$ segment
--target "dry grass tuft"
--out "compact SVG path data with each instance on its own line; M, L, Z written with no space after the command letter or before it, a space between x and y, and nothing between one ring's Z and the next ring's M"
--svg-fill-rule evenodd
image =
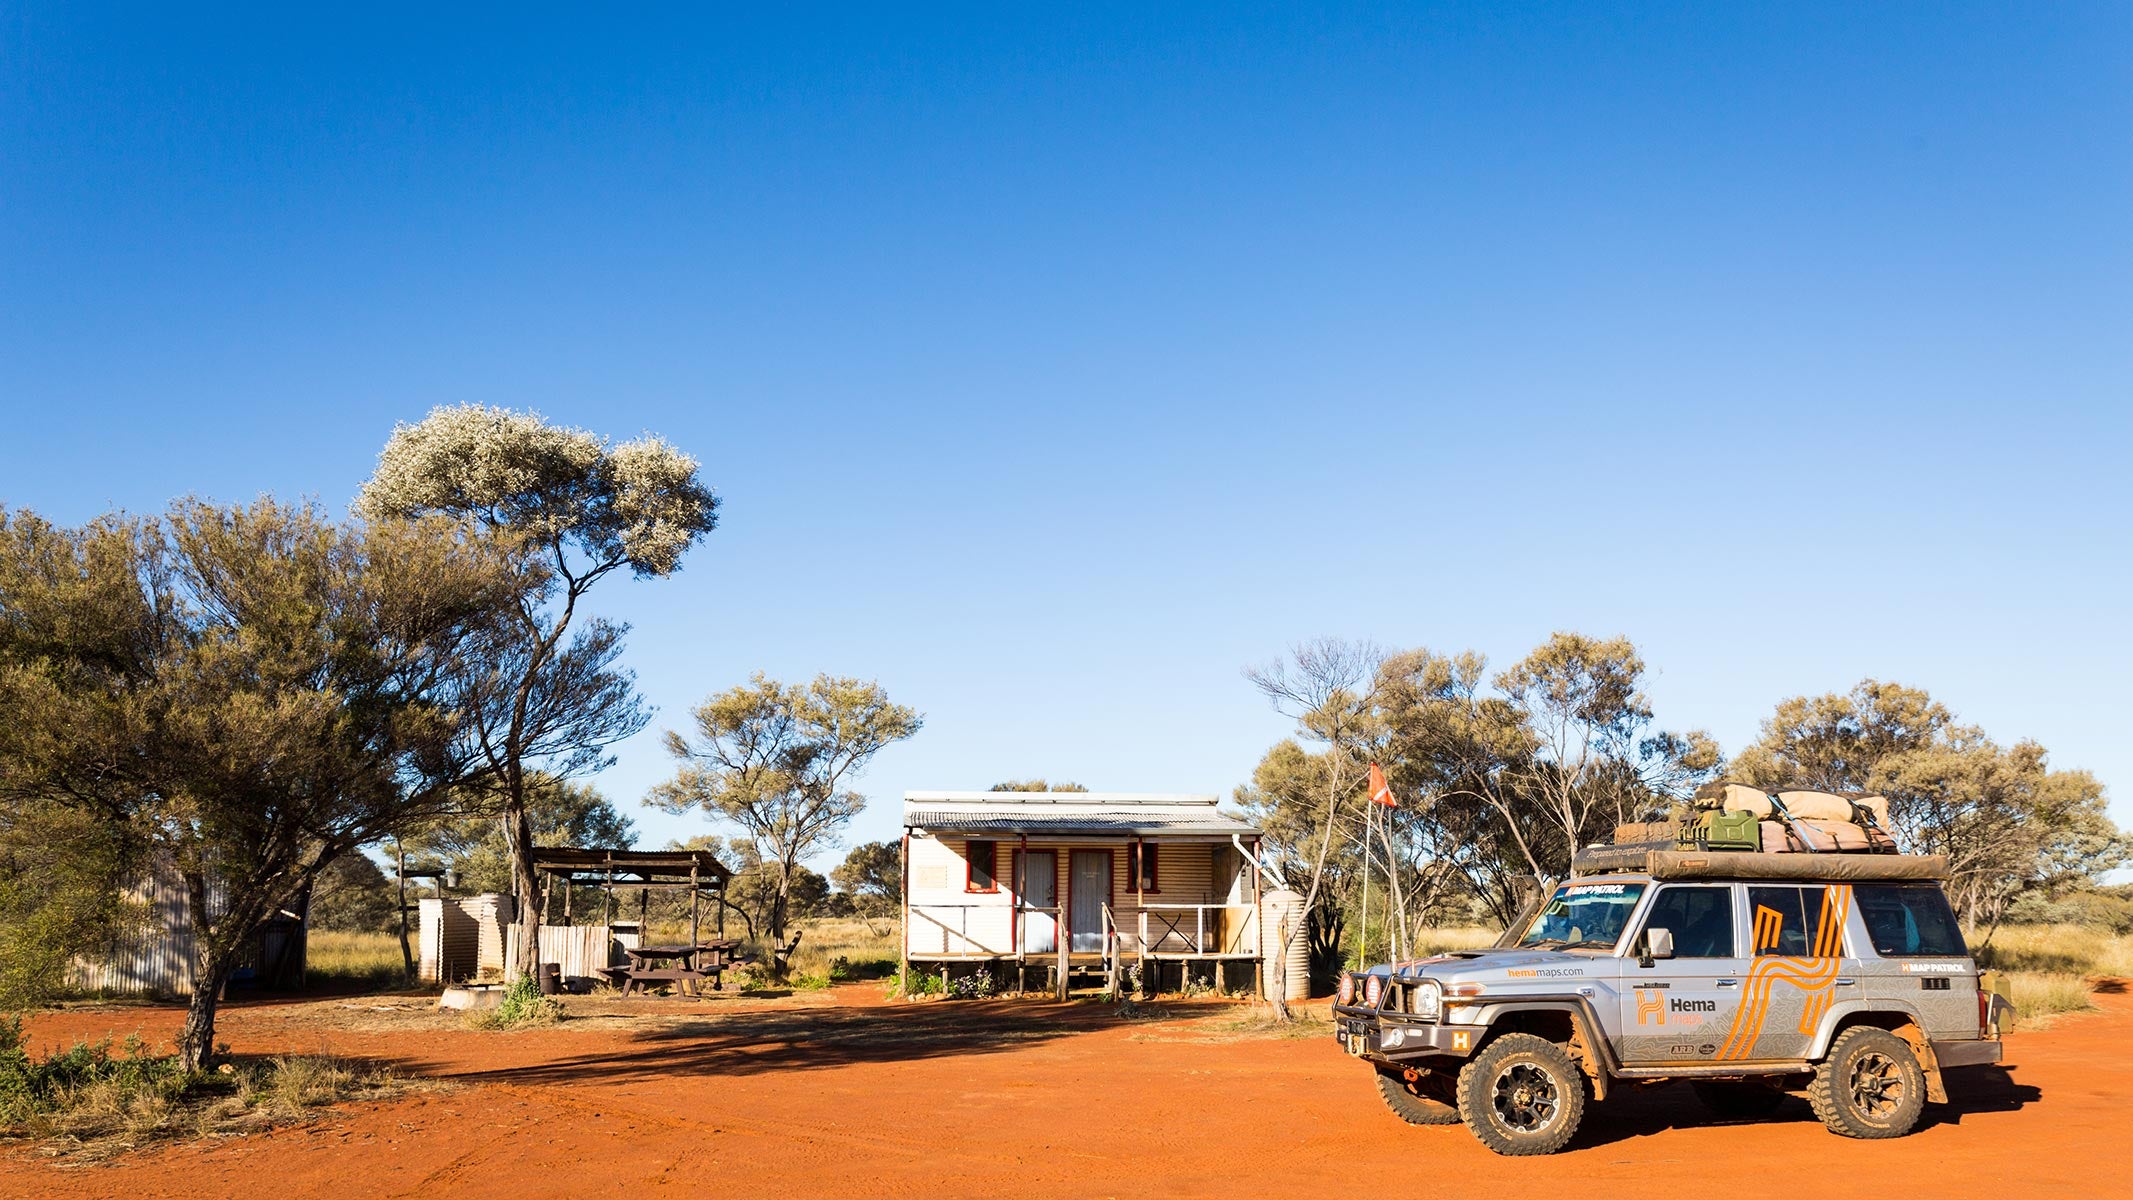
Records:
M2011 925L1999 927L1972 949L1980 964L2005 973L2021 1024L2035 1029L2062 1014L2094 1009L2092 995L2097 981L2133 976L2133 936L2112 934L2094 927L2070 925Z
M2094 1007L2092 1000L2093 982L2082 975L2060 972L2015 971L2006 974L2012 999L2016 1007L2017 1027L2037 1027L2064 1013L2084 1011Z
M396 934L369 932L314 931L308 935L306 947L306 973L312 985L361 989L397 988L406 984L405 960Z
M417 1087L440 1087L431 1083L410 1083L371 1065L327 1057L290 1056L232 1060L209 1072L187 1076L171 1057L147 1055L136 1042L114 1055L109 1044L81 1045L36 1062L17 1047L0 1061L0 1142L31 1142L47 1156L92 1162L159 1141L228 1136L311 1119L317 1109L343 1101L381 1098Z

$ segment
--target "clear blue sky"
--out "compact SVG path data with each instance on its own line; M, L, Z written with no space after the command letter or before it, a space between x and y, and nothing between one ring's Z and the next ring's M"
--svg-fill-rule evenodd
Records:
M459 400L524 407L620 437L654 430L702 458L726 521L672 582L606 584L596 607L634 625L628 658L661 716L600 781L657 841L704 827L634 808L666 768L656 731L750 672L871 676L928 716L924 733L878 759L858 838L890 835L900 792L1042 773L1107 789L1229 791L1283 729L1239 671L1322 632L1513 658L1557 628L1630 635L1648 652L1660 719L1742 746L1778 698L1884 676L1923 686L2003 740L2032 736L2113 786L2119 821L2133 825L2128 582L2133 580L2133 10L2123 5L1562 6L1038 12L818 8L785 16L264 9L225 13L0 2L0 501L76 522L112 506L153 511L178 494L352 497L393 424Z

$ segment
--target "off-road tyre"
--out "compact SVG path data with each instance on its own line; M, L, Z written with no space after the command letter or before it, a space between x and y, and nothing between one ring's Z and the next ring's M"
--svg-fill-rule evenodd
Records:
M1747 1120L1770 1116L1779 1108L1785 1098L1784 1092L1760 1082L1697 1081L1692 1083L1692 1088L1701 1103L1713 1116L1723 1120Z
M1405 1123L1421 1126L1457 1125L1461 1119L1456 1102L1455 1085L1451 1077L1428 1071L1422 1072L1419 1080L1409 1084L1401 1071L1380 1069L1376 1075L1377 1092L1388 1108Z
M1813 1109L1826 1128L1839 1135L1862 1139L1884 1139L1908 1135L1921 1117L1925 1100L1925 1077L1909 1044L1894 1034L1876 1027L1854 1027L1840 1034L1817 1069L1806 1092Z
M1490 1042L1461 1070L1457 1087L1459 1117L1485 1147L1502 1156L1546 1155L1560 1149L1574 1134L1581 1122L1587 1093L1585 1077L1564 1047L1531 1034L1508 1033Z

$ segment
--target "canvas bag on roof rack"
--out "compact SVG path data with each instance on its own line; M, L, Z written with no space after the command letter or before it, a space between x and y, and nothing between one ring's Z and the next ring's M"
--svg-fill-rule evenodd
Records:
M1880 795L1847 794L1795 787L1769 791L1732 781L1719 781L1699 789L1693 803L1707 821L1719 814L1751 813L1757 821L1756 848L1766 852L1855 853L1889 853L1899 850L1888 826L1888 800Z

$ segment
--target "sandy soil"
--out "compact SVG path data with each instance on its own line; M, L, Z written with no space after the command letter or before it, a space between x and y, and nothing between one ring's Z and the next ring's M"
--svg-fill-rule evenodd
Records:
M2133 1196L2133 994L2102 995L2103 1010L2010 1038L2011 1068L1951 1072L1952 1105L1932 1108L1920 1132L1896 1142L1855 1142L1826 1133L1796 1098L1770 1120L1718 1125L1678 1086L1628 1092L1592 1109L1568 1151L1543 1159L1503 1159L1486 1152L1462 1127L1410 1129L1382 1109L1364 1073L1324 1037L1266 1036L1223 1005L1176 1006L1160 1019L1121 1020L1110 1007L1020 1002L885 1005L872 985L779 1002L642 1000L573 1006L588 1017L550 1029L498 1035L470 1032L417 1003L373 999L251 1004L229 1010L224 1033L237 1052L322 1051L388 1060L407 1072L454 1078L470 1086L336 1111L311 1124L250 1137L137 1152L106 1165L59 1167L20 1151L0 1157L0 1196L458 1198L663 1194L710 1196L1323 1196L1381 1189L1431 1196L1803 1197L1868 1195ZM178 1022L172 1010L134 1008L54 1013L32 1026L41 1044L106 1033L166 1037Z

